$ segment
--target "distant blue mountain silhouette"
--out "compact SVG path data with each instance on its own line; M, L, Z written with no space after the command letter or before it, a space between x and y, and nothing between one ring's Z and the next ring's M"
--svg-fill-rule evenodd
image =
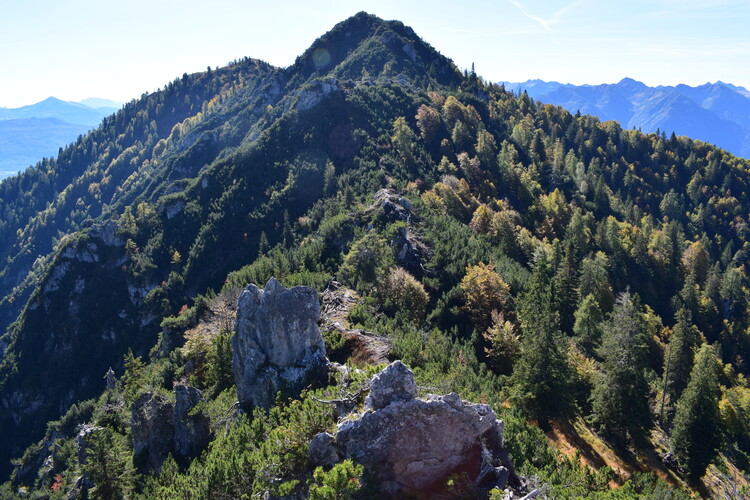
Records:
M602 121L615 120L627 128L638 128L645 132L663 131L668 134L675 133L715 144L738 156L750 158L750 90L720 81L693 87L686 85L650 87L633 79L626 78L615 84L585 85L580 86L535 80L520 83L500 82L507 89L517 93L525 91L536 100L561 106L571 111L598 116Z
M38 103L17 108L0 108L0 179L10 176L46 157L56 156L59 148L64 146L75 140L78 136L97 126L105 116L112 114L118 109L119 104L105 99L91 98L79 103L64 101L52 96Z

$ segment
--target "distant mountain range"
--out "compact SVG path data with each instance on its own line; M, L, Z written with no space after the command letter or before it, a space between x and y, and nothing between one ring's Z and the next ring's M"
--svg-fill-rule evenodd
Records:
M736 155L750 159L750 90L720 81L693 87L686 85L650 87L636 80L626 78L615 84L587 85L577 85L531 80L521 83L501 82L507 90L518 92L526 91L534 99L561 106L573 112L596 115L603 121L615 120L628 128L638 128L645 132L665 131L668 135L673 132L715 144Z
M43 157L55 156L59 148L63 147L99 124L102 118L115 112L122 104L110 100L98 98L89 98L79 103L60 100L54 97L50 97L38 103L17 108L0 108L0 179L10 176L35 163Z

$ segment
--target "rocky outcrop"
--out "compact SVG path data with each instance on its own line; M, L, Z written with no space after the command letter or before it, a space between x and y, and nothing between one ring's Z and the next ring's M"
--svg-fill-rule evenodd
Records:
M396 252L396 262L414 276L420 278L426 274L427 272L424 266L431 256L431 250L427 247L414 230L410 227L401 227L396 233L390 242L391 246Z
M412 373L410 369L400 361L394 361L391 365L373 377L370 384L370 392L365 402L365 409L374 410L379 410L399 401L408 402L418 397L418 390Z
M134 460L140 469L145 470L152 469L159 472L164 459L174 450L174 423L173 419L174 407L164 396L148 392L142 394L133 404L131 410L131 429L133 444Z
M329 433L323 432L314 436L309 446L308 451L309 458L312 463L326 467L330 467L341 461L341 454L335 442L335 437Z
M374 201L367 211L372 211L378 209L382 212L382 217L389 221L399 221L410 223L413 221L414 217L411 204L406 198L402 197L390 189L384 188L376 192L373 197Z
M317 325L320 314L320 305L317 292L310 287L300 286L287 289L272 277L263 290L251 283L239 296L233 340L233 371L240 403L244 406L270 407L277 392L281 390L291 393L297 392L314 380L325 379L327 372L324 342Z
M175 388L175 403L170 402L166 396L149 392L141 394L131 407L131 431L133 442L134 462L143 472L152 469L158 472L167 456L171 453L178 462L186 463L191 458L198 456L210 441L211 437L208 417L201 412L193 412L194 408L203 400L201 392L193 387L178 384Z
M507 484L519 485L502 443L503 426L489 405L467 403L454 393L441 396L434 395L418 398L413 373L397 360L372 379L364 412L339 424L335 435L318 434L312 441L309 450L311 462L320 465L329 465L336 457L349 458L365 466L377 482L380 490L389 495L409 495L428 499L432 494L446 491L446 483L450 478L457 479L457 484L485 491L494 488L504 489Z
M383 188L374 195L374 200L367 211L375 214L377 218L390 222L400 221L406 223L405 227L400 227L389 243L395 252L397 264L419 278L425 274L425 263L431 258L431 250L420 238L415 229L418 219L413 212L411 203L406 199L390 189Z
M302 90L298 92L298 98L294 106L294 108L300 111L309 110L317 105L327 96L340 88L336 79L334 78L327 79L314 81Z
M174 410L174 434L175 450L179 456L187 458L198 456L202 450L208 446L210 439L210 421L201 411L191 415L191 411L203 400L201 392L197 389L189 386L180 384L175 387L176 400Z
M94 433L104 429L101 427L90 424L82 424L78 429L78 431L75 437L75 442L78 460L81 465L87 463L88 449L90 445L89 436Z

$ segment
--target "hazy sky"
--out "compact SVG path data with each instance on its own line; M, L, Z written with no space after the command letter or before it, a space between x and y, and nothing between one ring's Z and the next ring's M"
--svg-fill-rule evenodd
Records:
M201 71L246 56L262 59L278 66L287 66L317 38L345 18L363 10L387 19L400 19L462 69L474 63L478 74L491 81L516 81L536 78L574 83L612 83L629 76L651 85L685 83L693 85L719 80L750 87L750 0L521 0L454 1L437 0L320 1L187 0L0 0L0 106L13 107L33 103L52 95L68 101L100 96L124 102L157 89L185 72Z

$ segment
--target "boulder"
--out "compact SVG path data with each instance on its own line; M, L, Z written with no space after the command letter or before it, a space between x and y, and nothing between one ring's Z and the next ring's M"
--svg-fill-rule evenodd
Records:
M308 448L308 455L312 463L326 467L330 467L341 461L341 455L336 445L334 436L326 432L315 435Z
M386 220L391 221L395 221L399 220L404 222L411 223L414 216L411 210L412 206L408 200L400 196L392 190L385 188L375 193L373 197L374 201L368 210L373 210L378 209L382 211L382 217Z
M377 410L384 408L393 402L400 401L409 401L418 397L418 390L412 373L410 369L400 361L395 361L373 377L370 384L370 392L365 402L365 409Z
M446 483L450 478L458 478L458 482L468 487L488 490L495 487L504 488L506 483L517 481L502 442L503 424L488 405L465 402L455 393L418 398L413 374L401 361L396 361L374 377L370 384L371 391L363 412L340 423L334 437L318 434L312 441L310 451L311 461L317 465L328 465L336 455L361 463L377 482L379 489L390 496L411 495L423 498L445 491Z
M432 252L411 227L400 227L391 241L391 246L396 252L396 263L417 277L422 277L427 272L423 264L428 261Z
M272 277L263 290L253 284L248 285L239 296L233 340L233 370L239 400L242 405L269 408L272 404L277 391L282 390L291 393L297 392L316 379L325 379L327 360L325 354L324 342L317 325L320 314L320 305L317 292L310 287L300 286L287 289Z

